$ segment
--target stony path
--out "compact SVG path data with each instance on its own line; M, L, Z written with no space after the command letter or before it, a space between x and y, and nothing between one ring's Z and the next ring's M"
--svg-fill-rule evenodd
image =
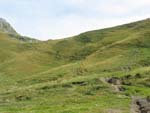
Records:
M116 84L112 83L109 83L109 79L111 78L100 78L101 81L106 84L109 84L115 92L121 92L121 84L120 83Z

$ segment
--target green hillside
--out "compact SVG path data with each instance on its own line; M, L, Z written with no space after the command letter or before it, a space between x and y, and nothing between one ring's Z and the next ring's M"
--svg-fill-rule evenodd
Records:
M150 94L150 18L145 20L123 25L110 28L86 32L76 36L64 39L44 41L40 41L25 37L15 34L0 32L0 113L129 113L134 111L133 105L134 97L143 98L149 98Z

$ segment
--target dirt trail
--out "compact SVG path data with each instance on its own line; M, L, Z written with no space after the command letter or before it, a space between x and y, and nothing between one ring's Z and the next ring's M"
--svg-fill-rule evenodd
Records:
M112 78L100 78L101 81L106 84L109 84L115 92L122 92L123 90L121 86L120 80Z

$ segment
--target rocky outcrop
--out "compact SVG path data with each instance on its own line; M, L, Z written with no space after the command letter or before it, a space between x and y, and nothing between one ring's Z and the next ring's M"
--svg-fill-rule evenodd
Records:
M150 97L144 98L132 97L133 103L132 101L131 113L150 113Z
M0 19L0 32L2 32L12 34L18 34L14 29L5 19L1 18Z

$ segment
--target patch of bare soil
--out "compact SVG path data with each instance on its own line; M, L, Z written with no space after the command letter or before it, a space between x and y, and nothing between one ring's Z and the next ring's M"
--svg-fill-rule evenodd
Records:
M150 113L150 97L145 98L133 97L132 98L131 111L131 113Z

